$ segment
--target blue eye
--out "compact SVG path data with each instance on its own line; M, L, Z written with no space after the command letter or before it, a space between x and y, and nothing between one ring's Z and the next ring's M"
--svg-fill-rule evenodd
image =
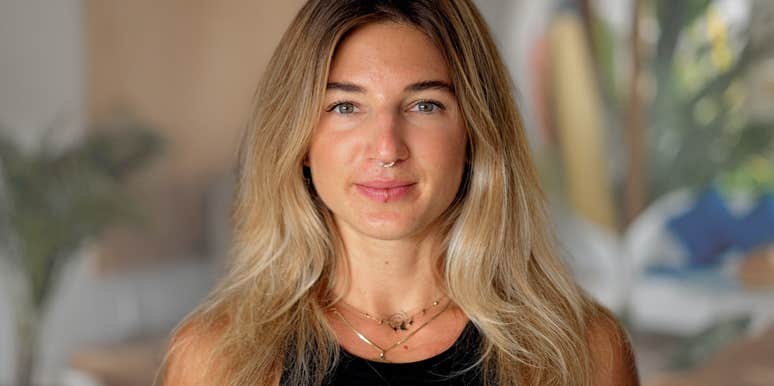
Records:
M420 101L416 103L412 109L412 111L416 111L424 113L429 113L436 112L439 110L444 110L445 108L443 104L439 102L426 100L428 101Z
M351 102L338 102L333 105L326 111L330 112L332 111L338 114L345 115L354 113L358 111L357 107Z

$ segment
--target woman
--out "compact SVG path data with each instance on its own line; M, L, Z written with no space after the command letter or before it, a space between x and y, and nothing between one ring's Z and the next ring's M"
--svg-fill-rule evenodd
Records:
M233 263L228 274L207 301L182 323L173 340L165 370L165 385L473 384L503 385L632 385L638 382L627 342L616 322L577 288L559 261L546 226L542 195L510 89L510 81L483 19L470 1L311 0L303 7L280 42L257 93L254 115L242 144L234 217Z

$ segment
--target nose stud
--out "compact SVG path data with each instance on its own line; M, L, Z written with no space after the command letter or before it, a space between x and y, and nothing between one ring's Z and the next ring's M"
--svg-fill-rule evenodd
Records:
M383 168L390 168L394 166L396 164L397 160L394 160L394 161L387 163L383 161L380 161Z

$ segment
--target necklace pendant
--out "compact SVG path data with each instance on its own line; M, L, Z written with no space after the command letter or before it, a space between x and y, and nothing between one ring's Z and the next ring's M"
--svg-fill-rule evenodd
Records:
M382 350L379 354L379 358L377 358L381 361L386 362L385 355L386 353L383 351Z
M401 311L390 316L387 320L388 325L396 332L400 330L404 331L408 329L408 323L411 318L405 313L406 312Z

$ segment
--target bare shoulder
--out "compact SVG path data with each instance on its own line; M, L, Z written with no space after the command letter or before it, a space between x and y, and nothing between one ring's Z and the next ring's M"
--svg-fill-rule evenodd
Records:
M213 361L213 356L218 339L221 333L222 328L212 329L204 329L199 321L189 320L181 325L174 334L171 339L162 373L162 386L183 386L212 385L212 379L208 379L208 369L218 361Z
M605 386L636 386L640 385L631 345L627 334L613 315L608 311L600 307L588 320L587 338L590 346L591 360L593 372L592 377L594 385Z

